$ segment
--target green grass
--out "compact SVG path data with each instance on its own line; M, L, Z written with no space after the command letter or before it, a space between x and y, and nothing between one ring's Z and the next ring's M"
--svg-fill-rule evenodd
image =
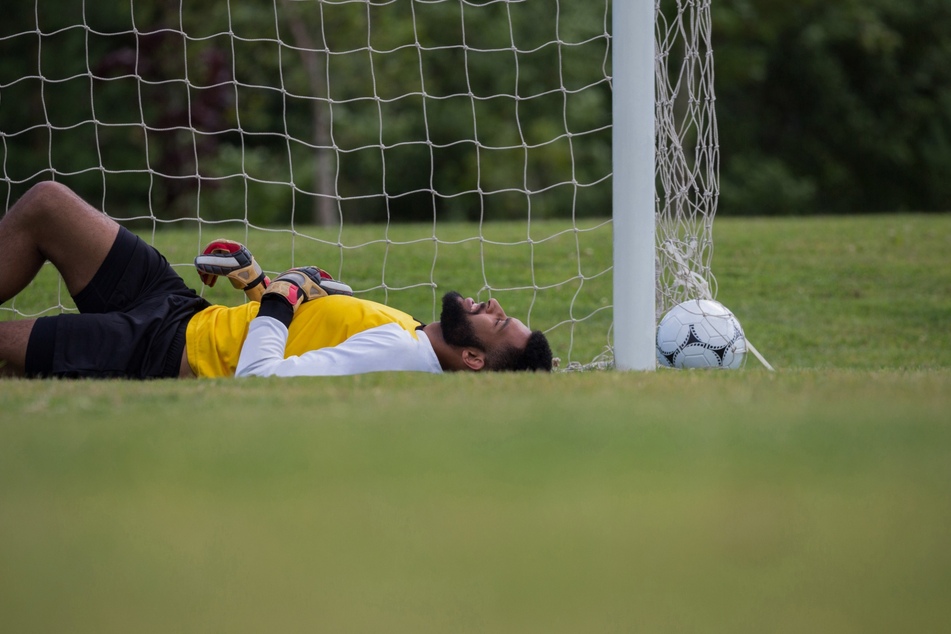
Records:
M718 298L738 314L750 338L778 368L846 368L951 367L951 272L948 255L951 250L951 216L902 215L840 218L725 220L716 222L714 269L721 286Z
M0 630L14 632L765 632L938 632L951 616L951 355L951 274L946 263L951 231L950 216L717 221L715 266L722 300L740 315L749 336L779 371L769 373L754 364L739 372L561 373L550 376L378 375L324 379L174 382L0 381Z

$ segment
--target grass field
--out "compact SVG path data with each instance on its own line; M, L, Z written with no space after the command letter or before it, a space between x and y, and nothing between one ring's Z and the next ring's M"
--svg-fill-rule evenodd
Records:
M739 315L750 338L778 370L773 374L751 363L740 372L560 373L551 376L375 375L334 379L173 382L0 382L0 631L29 632L940 632L951 616L951 271L951 215L717 221L715 232L719 298ZM601 341L577 343L596 352Z

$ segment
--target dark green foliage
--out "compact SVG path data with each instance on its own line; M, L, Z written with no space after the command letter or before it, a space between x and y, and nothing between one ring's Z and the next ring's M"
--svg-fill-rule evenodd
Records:
M719 123L723 156L722 211L729 214L942 210L948 208L951 149L951 4L944 1L865 0L807 1L783 4L762 0L721 0L714 8Z
M86 16L59 0L39 0L6 16L0 32L0 131L6 135L1 157L13 199L35 180L54 176L96 201L106 188L114 216L156 215L163 220L198 216L209 221L246 217L256 224L337 223L342 213L347 222L524 219L530 204L533 218L571 215L575 210L576 185L594 184L594 202L577 209L578 215L605 215L610 199L610 134L590 131L610 126L610 89L605 74L608 43L603 2L558 9L554 1L523 3L385 3L135 2L132 9L102 2Z
M33 181L54 176L96 201L108 190L107 211L116 216L200 217L211 220L248 218L258 224L396 221L519 219L579 215L602 216L610 212L611 119L609 11L602 2L535 0L531 2L390 2L386 3L109 1L40 0L7 4L0 30L0 123L3 196L13 200ZM946 210L951 191L951 4L944 0L806 0L786 4L765 0L715 0L712 6L717 113L722 174L720 212L730 215Z

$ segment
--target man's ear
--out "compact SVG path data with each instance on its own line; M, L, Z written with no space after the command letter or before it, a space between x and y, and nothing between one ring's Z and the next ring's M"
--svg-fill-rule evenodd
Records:
M462 352L462 360L468 369L474 371L480 371L484 369L485 365L485 353L475 348L464 348Z

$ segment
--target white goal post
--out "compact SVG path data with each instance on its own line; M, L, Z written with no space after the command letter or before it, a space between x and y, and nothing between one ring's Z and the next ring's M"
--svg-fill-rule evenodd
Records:
M483 299L497 297L532 328L545 330L564 368L654 369L654 331L659 316L680 300L717 294L710 266L719 169L709 0L228 0L224 2L126 0L121 3L34 0L7 6L0 28L0 211L7 210L30 185L47 178L63 182L114 218L164 247L163 237L180 230L189 245L171 262L194 284L189 255L220 234L245 241L254 253L290 252L262 263L271 274L294 264L319 264L352 285L357 295L396 305L425 320L438 318L438 298L450 287ZM61 284L56 294L31 299L28 292L0 307L0 319L18 319L74 309Z
M657 322L655 288L657 281L655 265L656 238L655 223L655 56L654 27L656 10L654 0L640 0L633 2L617 2L613 8L613 138L613 174L614 273L613 277L614 361L616 368L624 370L650 370L656 366L654 333Z

